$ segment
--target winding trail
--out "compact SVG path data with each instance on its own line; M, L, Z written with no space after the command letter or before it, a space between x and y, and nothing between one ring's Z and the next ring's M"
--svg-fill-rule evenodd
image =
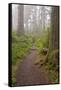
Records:
M38 57L38 53L36 49L32 49L30 53L25 59L21 65L19 64L16 76L16 82L17 86L21 86L30 85L41 85L44 84L42 85L47 84L50 82L48 82L48 78L46 74L42 69L38 68L38 66L36 65L34 65L35 59L36 61Z

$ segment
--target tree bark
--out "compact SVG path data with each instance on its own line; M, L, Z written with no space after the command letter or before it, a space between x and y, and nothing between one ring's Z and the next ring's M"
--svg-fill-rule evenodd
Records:
M18 29L17 34L20 35L24 35L24 5L19 5L18 8Z
M50 45L51 43L50 47L52 49L50 50L55 49L59 48L59 7L54 7L52 8L51 21L51 40L50 38L51 42Z

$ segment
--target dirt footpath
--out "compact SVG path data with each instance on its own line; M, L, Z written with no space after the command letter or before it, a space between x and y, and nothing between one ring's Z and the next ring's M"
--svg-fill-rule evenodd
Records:
M16 76L16 82L17 86L30 85L37 85L46 84L50 83L48 82L48 78L46 74L42 69L38 68L38 66L36 65L34 65L35 60L37 60L38 54L37 55L37 51L38 50L34 49L32 50L31 50L30 54L26 57L21 65L19 65Z

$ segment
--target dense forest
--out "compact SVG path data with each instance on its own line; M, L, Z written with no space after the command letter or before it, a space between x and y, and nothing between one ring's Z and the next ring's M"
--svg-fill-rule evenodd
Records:
M38 58L36 60L35 59L33 63L37 68L37 65L41 72L41 67L47 74L48 80L48 84L54 84L59 83L59 7L57 6L44 6L28 5L24 5L12 4L12 86L18 85L17 84L17 77L20 77L17 73L19 66L22 67L21 65L26 61L25 58L30 55L31 51L35 51L32 53L34 54L36 50ZM45 83L39 83L42 84L47 84ZM25 71L27 71L26 69L25 67ZM29 56L32 57L32 56L33 55ZM24 85L26 84L24 83L23 83ZM20 83L19 85L21 85ZM29 85L31 85L30 83ZM31 61L32 63L32 60ZM41 78L41 75L40 76ZM21 79L20 80L21 82Z

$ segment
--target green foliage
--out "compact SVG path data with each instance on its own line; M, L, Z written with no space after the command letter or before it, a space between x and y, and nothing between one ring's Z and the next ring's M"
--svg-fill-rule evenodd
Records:
M49 32L50 31L46 30L42 33L42 35L36 38L36 42L35 43L36 47L40 50L43 48L48 48L49 46Z
M34 36L30 35L32 36L28 35L18 36L17 37L16 32L12 32L12 64L13 68L11 69L13 70L12 73L13 71L12 76L13 74L12 79L12 85L16 85L16 75L15 77L16 73L16 72L18 64L16 63L21 62L22 63L23 62L23 58L27 55L32 47L33 46L38 49L39 53L39 57L40 56L38 60L34 62L36 63L33 64L38 65L44 67L48 73L49 81L50 79L51 83L57 83L58 81L58 64L59 66L58 61L58 56L59 50L57 49L55 49L51 51L49 51L49 39L50 31L47 30L49 29L45 30L44 30L41 36Z
M12 64L17 64L15 63L19 60L17 59L21 59L22 61L22 59L26 54L31 47L32 45L32 43L31 45L32 41L31 37L23 36L19 36L21 37L16 36L15 32L12 37Z
M48 58L49 62L48 62L51 67L49 68L51 69L58 70L58 68L59 62L58 64L59 54L58 55L59 51L60 50L56 49L52 51L51 50L51 54L50 52Z
M18 65L19 62L22 62L24 57L28 54L30 49L31 49L32 45L32 37L30 36L24 36L26 35L22 36L18 36L17 37L16 32L12 32L12 85L15 85L16 83L16 72Z
M58 75L59 73L53 70L49 70L48 73L49 77L48 75L50 83L55 84L59 83L59 77L58 79L59 76Z
M49 31L46 30L43 35L41 39L42 44L43 42L43 47L46 48L50 47L49 46Z
M60 50L56 49L52 51L51 52L49 55L49 59L52 59L55 55L56 57L56 53L57 55L59 51Z
M42 49L43 47L43 43L41 42L41 38L37 38L35 44L35 45L38 49Z
M45 67L45 68L48 73L49 81L52 83L59 83L58 73L60 72L58 72L59 68L58 58L59 60L58 56L59 58L59 53L58 55L59 51L58 49L55 49L50 52L49 53L48 57L48 61L45 63L43 67Z
M16 79L14 78L12 78L12 86L15 86L16 84Z

